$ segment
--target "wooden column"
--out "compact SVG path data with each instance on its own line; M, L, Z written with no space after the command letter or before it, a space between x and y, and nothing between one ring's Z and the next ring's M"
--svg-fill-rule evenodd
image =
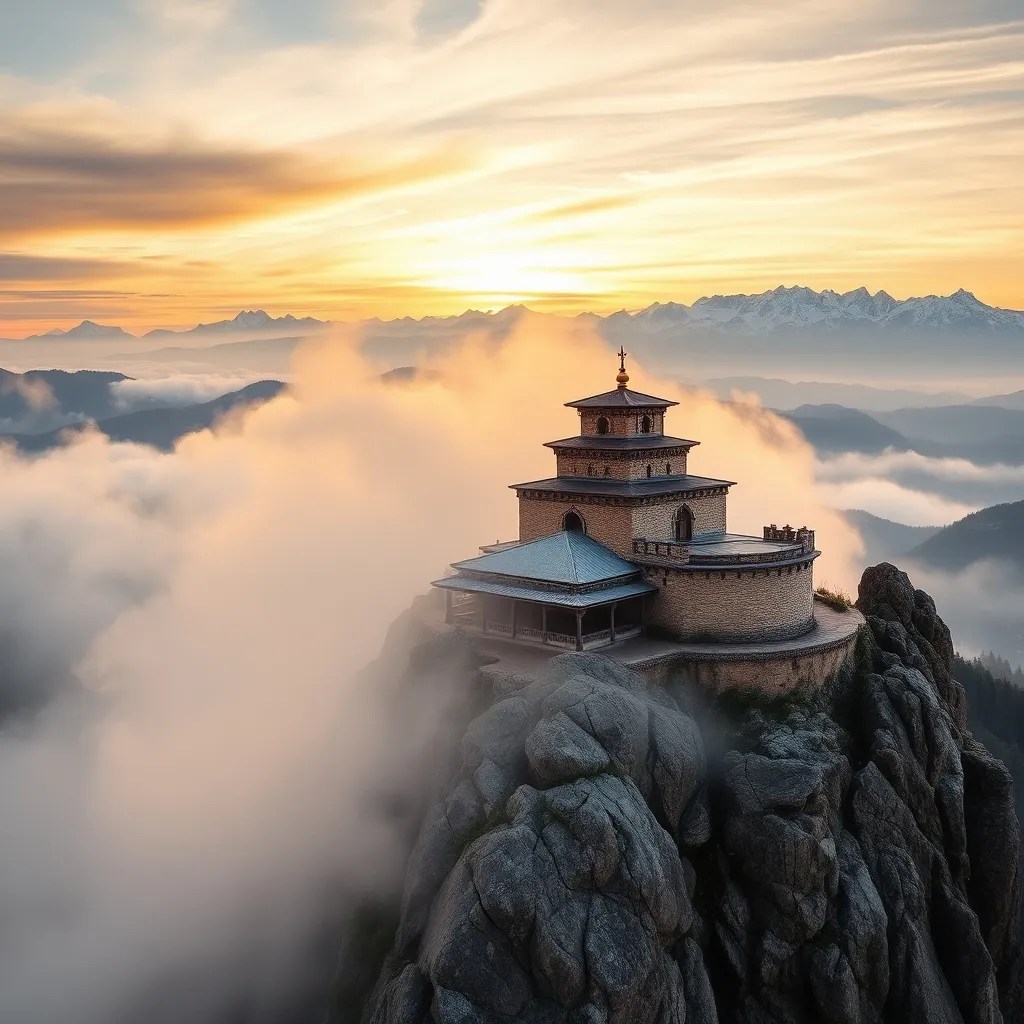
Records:
M615 629L615 613L617 605L617 602L611 605L610 614L610 639L611 643L614 643L616 638Z
M512 637L514 641L517 637L517 602L512 599L511 617Z
M584 612L583 610L577 610L576 615L576 651L583 651L583 635L582 628Z
M453 596L451 590L445 590L445 622L450 625L454 620L453 609Z
M542 605L542 642L546 645L548 641L547 622L547 606Z

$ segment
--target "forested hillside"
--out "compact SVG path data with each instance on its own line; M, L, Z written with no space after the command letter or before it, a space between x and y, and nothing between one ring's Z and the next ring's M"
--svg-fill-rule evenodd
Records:
M1024 690L1012 682L997 678L978 659L968 661L958 655L954 659L954 676L963 686L967 694L969 727L977 739L985 745L992 754L1004 762L1014 778L1015 802L1018 818L1024 821Z
M977 561L989 558L1024 570L1024 500L983 509L947 527L908 552L908 557L914 561L932 568L948 571L960 571Z

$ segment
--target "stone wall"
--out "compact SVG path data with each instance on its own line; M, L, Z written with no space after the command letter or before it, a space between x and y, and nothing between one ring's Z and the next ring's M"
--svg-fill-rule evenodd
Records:
M629 560L633 557L632 538L673 539L674 520L679 508L685 504L694 516L694 533L724 532L726 528L726 494L714 494L680 500L677 496L662 503L639 506L591 504L569 500L542 500L525 497L519 499L520 530L519 539L525 543L560 531L565 513L575 510L585 522L587 534Z
M567 512L574 511L583 519L589 536L610 548L622 557L629 559L633 557L631 507L624 505L596 505L581 503L577 505L570 501L556 501L540 500L521 497L519 501L520 529L519 537L524 543L562 530L562 520Z
M854 651L858 634L854 633L847 640L826 649L789 652L775 657L756 660L695 660L687 655L631 666L652 682L664 684L670 681L684 680L716 695L728 690L754 690L776 697L786 693L817 690L836 674Z
M621 410L581 409L581 435L599 435L597 420L602 417L609 421L608 436L638 436L643 434L641 429L643 416L647 414L653 422L649 434L664 434L664 414L662 410L640 410L634 409Z
M677 496L663 503L637 507L632 510L634 536L646 539L672 539L674 535L674 521L680 507L686 505L694 516L693 533L725 532L727 527L727 494L712 494L698 497L689 497L682 500Z
M660 591L648 599L647 623L683 641L736 642L755 643L795 638L813 627L813 562L804 566L726 571L690 572L671 569L651 568L644 574Z
M556 455L557 475L572 477L596 477L609 476L615 479L641 479L647 477L647 466L651 466L652 476L683 475L687 474L687 459L685 455L670 456L649 453L634 459L614 458L605 458L599 453L584 455L566 453Z

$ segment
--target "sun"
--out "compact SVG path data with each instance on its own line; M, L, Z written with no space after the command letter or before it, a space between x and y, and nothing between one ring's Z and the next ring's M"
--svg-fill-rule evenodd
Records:
M435 272L424 280L424 286L492 304L499 304L566 295L592 294L594 290L593 283L566 258L566 254L537 248L533 249L505 249L438 260L435 264Z

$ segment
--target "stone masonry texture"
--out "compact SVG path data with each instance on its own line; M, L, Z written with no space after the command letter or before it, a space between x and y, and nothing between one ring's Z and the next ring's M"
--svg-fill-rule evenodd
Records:
M813 624L813 569L808 566L720 572L697 572L666 569L649 569L646 574L649 581L660 587L659 594L648 603L647 621L683 640L743 641L748 642L790 639L808 631Z

